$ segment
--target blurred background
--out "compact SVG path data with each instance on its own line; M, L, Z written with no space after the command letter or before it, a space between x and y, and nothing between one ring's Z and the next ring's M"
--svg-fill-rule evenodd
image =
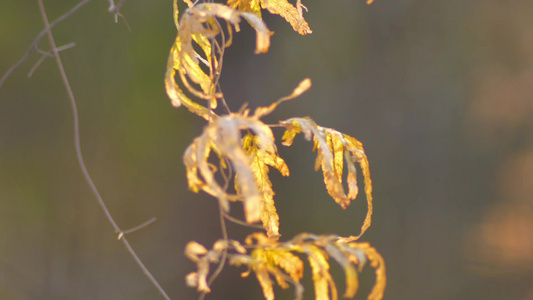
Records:
M449 1L378 0L368 7L362 0L303 1L310 11L304 15L314 33L300 37L282 18L265 13L265 20L274 34L269 54L254 55L254 32L244 25L227 52L221 84L231 108L236 110L246 101L252 107L266 105L290 92L306 76L313 80L313 88L302 96L283 105L263 120L272 123L295 116L311 116L319 124L354 136L364 143L374 183L374 214L372 227L361 239L370 242L385 257L388 283L384 299L533 299L533 53L533 2L529 0L501 1L493 0ZM197 299L196 291L185 286L184 277L196 267L183 256L184 245L193 239L209 247L221 236L215 199L188 191L182 160L183 149L201 132L204 121L182 108L173 108L164 91L163 80L168 53L175 37L171 1L126 1L121 11L132 30L107 12L108 1L94 0L52 30L58 46L74 42L77 46L60 53L79 106L82 145L87 167L120 228L132 228L155 216L158 222L127 236L139 255L173 299ZM0 299L161 299L123 247L84 180L74 155L72 117L69 102L54 61L47 58L29 80L26 76L41 55L35 53L10 76L0 90ZM367 207L363 195L344 212L325 192L321 172L313 172L315 154L310 143L298 136L292 148L279 147L280 154L288 163L292 176L283 179L276 171L271 171L284 240L300 232L358 234ZM22 57L43 26L36 1L0 1L0 74L5 72ZM262 299L261 288L254 277L241 279L242 268L226 267L206 299ZM73 7L78 1L43 1L51 21ZM368 267L361 276L361 289L356 299L365 299L373 283L373 271ZM229 235L239 240L252 230L229 224ZM293 291L276 289L277 299L292 299ZM344 288L341 268L333 267L340 292ZM305 300L314 298L308 273ZM235 204L231 214L241 218L243 210ZM46 37L39 47L48 52ZM282 132L279 128L275 133L280 140Z

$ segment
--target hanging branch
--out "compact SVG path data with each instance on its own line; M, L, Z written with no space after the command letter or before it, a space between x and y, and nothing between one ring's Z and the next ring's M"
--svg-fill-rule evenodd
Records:
M74 131L74 139L78 163L83 174L84 178L90 187L106 217L113 227L116 233L118 233L118 239L122 241L124 245L137 264L165 299L170 299L166 293L143 263L131 246L124 235L145 227L145 226L154 221L151 220L133 229L125 231L121 230L114 220L97 189L86 167L81 150L80 142L79 123L79 119L76 102L73 92L70 85L59 54L59 50L56 46L51 30L42 0L38 0L41 14L45 28L44 32L47 34L52 54L57 64L63 83L68 95L72 108ZM82 3L75 7L79 8Z

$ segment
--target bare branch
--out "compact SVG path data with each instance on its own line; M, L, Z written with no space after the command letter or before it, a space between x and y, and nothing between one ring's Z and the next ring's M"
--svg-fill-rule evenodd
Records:
M46 58L47 56L43 54L39 60L37 62L30 70L27 76L28 78L32 78L30 77L32 76L34 72Z
M52 53L58 66L63 83L68 95L71 104L74 124L74 133L76 153L78 163L86 181L97 199L100 206L109 221L115 230L115 232L118 232L121 240L131 255L144 273L165 299L169 300L170 299L162 288L137 255L123 234L126 233L120 229L112 217L89 174L87 169L81 152L79 128L79 120L76 102L59 54L59 50L56 46L51 30L42 0L38 0L41 14L45 27L45 32L48 37ZM147 226L142 224L140 228Z
M50 23L39 34L34 40L30 47L21 59L6 72L3 76L0 81L0 88L2 87L6 79L10 76L12 72L22 64L34 51L38 51L37 45L38 45L42 37L52 28L57 24L70 16L91 0L83 0L70 10L54 21Z
M41 53L43 54L42 56L37 62L30 70L27 76L28 78L32 78L31 77L40 64L43 62L46 57L52 57L53 59L53 55L47 52L43 52L38 49L40 54ZM58 48L57 49L59 52L73 47L75 46L75 43L73 42Z
M135 227L124 231L120 233L118 239L120 239L126 234L128 234L134 232L143 228L149 225L157 220L155 217Z

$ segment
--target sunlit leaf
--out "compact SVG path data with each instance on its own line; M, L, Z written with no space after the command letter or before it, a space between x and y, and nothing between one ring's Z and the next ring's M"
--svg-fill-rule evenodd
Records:
M201 136L197 137L186 150L184 156L184 163L186 167L188 180L190 189L195 192L202 190L218 199L223 210L229 212L229 201L243 201L246 222L253 223L265 218L269 222L268 217L274 217L275 211L268 204L264 204L267 198L274 195L263 196L262 191L268 192L269 182L262 164L269 164L279 169L282 174L288 174L288 169L277 155L272 132L270 128L256 118L236 114L220 117L206 126ZM211 151L215 151L221 161L228 160L231 164L236 175L235 183L239 195L232 195L226 192L225 188L215 180L215 171L208 161ZM253 156L249 156L244 150L241 143L241 130L249 130L254 133L253 145L257 150ZM271 230L278 226L273 222ZM270 210L270 216L264 209ZM265 161L258 162L261 158Z
M291 100L299 96L308 90L311 86L311 80L308 78L306 78L300 82L290 95L283 97L270 105L267 107L258 107L254 112L254 117L258 118L262 118L261 117L269 114L276 109L279 104L286 101Z
M256 53L264 53L268 51L271 33L259 17L253 13L236 10L224 5L213 3L203 3L191 7L185 11L177 24L178 35L170 52L165 79L165 87L172 104L177 107L184 105L192 112L199 115L208 120L213 117L208 111L217 107L217 99L223 98L218 89L218 77L221 71L221 64L223 49L231 44L232 26L239 32L239 24L242 16L257 32ZM209 101L205 106L192 101L183 91L176 81L175 75L179 75L179 80L188 93L200 99ZM222 34L223 30L217 18L226 21L228 25L229 39ZM177 23L178 9L175 1L174 6L174 18ZM201 49L200 53L196 52L194 45Z
M312 244L305 244L296 248L297 251L302 252L306 254L312 270L312 277L314 284L316 300L329 300L330 290L332 295L331 299L338 299L336 286L329 271L328 255L320 248Z
M297 0L296 6L293 5L286 0L228 0L227 4L231 7L242 11L251 12L261 18L261 13L260 8L267 9L270 13L279 15L292 25L293 29L302 35L310 34L312 32L308 24L303 17L303 10L307 10L307 8L301 4L301 0Z
M304 35L312 33L307 22L303 18L302 13L302 9L306 9L301 3L300 1L297 1L297 5L296 7L291 4L286 0L261 0L261 6L266 9L273 14L278 14L291 24L294 30L298 32L299 34Z
M194 241L187 243L185 251L185 255L191 260L197 264L197 272L193 272L188 274L186 278L186 283L190 286L197 287L198 292L204 292L209 293L210 289L207 283L207 278L209 271L209 267L210 263L218 261L220 256L220 252L216 252L208 251L205 247L198 243Z
M270 152L262 150L258 147L257 141L257 137L249 133L243 138L242 146L249 157L251 161L250 166L252 172L261 196L261 202L262 206L261 219L264 227L267 231L267 235L272 238L279 238L279 218L274 203L273 197L275 193L272 189L272 185L269 179L268 174L269 170L268 166L274 167L284 176L289 176L289 169L283 160L278 156L276 152Z
M372 200L372 185L368 163L368 160L365 154L361 143L354 138L332 129L319 126L309 118L293 118L280 123L286 128L283 138L283 145L290 146L298 133L303 133L307 141L313 138L317 152L317 157L315 168L322 168L325 184L328 192L342 208L346 208L350 202L358 196L357 175L356 168L354 162L358 162L361 167L365 180L365 190L368 208L366 216L359 235L353 238L354 241L365 232L371 224L371 216L373 211ZM343 164L346 163L348 171L346 180L348 188L348 194L346 194L342 184L343 176Z
M368 243L353 243L347 243L345 246L355 250L359 250L363 252L369 262L371 267L375 268L376 279L375 283L368 297L368 300L379 300L383 298L384 291L386 286L386 272L384 260L382 256L377 252L375 248L371 247ZM361 260L360 258L357 259Z
M236 9L240 11L249 12L254 13L257 17L262 18L261 9L260 5L261 1L259 0L228 0L227 4L232 8Z
M358 276L355 267L346 255L342 251L338 249L336 245L331 243L325 245L325 249L328 254L342 267L345 273L346 289L343 298L353 298L357 292L359 286L358 281Z
M276 275L273 270L280 268L289 275L291 279L298 283L303 275L303 263L296 255L292 254L289 250L272 247L267 248L260 248L253 250L251 256L262 264L266 266L266 268ZM283 288L289 287L284 278L278 275L276 279L279 285Z

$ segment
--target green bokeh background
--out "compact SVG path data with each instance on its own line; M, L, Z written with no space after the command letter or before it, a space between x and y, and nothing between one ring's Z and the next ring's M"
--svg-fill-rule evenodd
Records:
M300 37L282 18L265 14L265 20L274 34L269 54L254 55L254 33L244 25L225 56L222 86L230 107L236 111L245 101L252 107L266 105L290 92L304 76L313 79L313 88L298 99L285 103L264 120L270 123L295 116L311 116L318 124L336 129L362 140L369 158L374 186L375 207L372 228L361 238L375 246L386 259L388 282L385 299L533 299L533 41L533 2L527 0L504 3L496 0L448 1L378 0L370 6L359 0L303 1L310 11L304 15L314 32ZM108 0L94 0L52 30L58 46L74 42L77 46L60 53L77 101L80 115L81 144L88 169L117 223L125 230L156 216L157 222L127 237L172 299L196 299L197 292L185 286L184 277L196 267L183 256L184 244L193 239L209 247L221 235L215 199L188 191L181 157L185 148L201 132L204 122L183 108L172 108L162 85L168 53L175 36L171 1L126 1L121 11L131 29L107 12ZM0 90L0 299L159 299L158 294L124 249L81 175L74 152L72 114L55 62L47 58L29 80L26 75L40 55L34 54L11 75ZM298 137L293 147L278 149L292 171L288 179L272 171L283 239L301 232L357 234L367 208L363 196L343 212L326 193L320 172L313 172L314 156L311 144ZM43 27L37 1L0 1L0 74L20 59ZM206 299L261 299L261 289L254 278L240 279L241 269L227 267ZM54 20L76 4L76 1L43 1L50 20ZM372 270L363 272L361 292L355 299L365 299L372 284ZM229 235L240 239L251 231L229 224ZM339 289L343 289L342 270L333 266ZM292 291L277 290L278 299L291 299ZM307 285L305 299L313 299L312 285ZM242 215L239 205L232 206L233 215ZM47 40L43 38L39 48L48 51Z

